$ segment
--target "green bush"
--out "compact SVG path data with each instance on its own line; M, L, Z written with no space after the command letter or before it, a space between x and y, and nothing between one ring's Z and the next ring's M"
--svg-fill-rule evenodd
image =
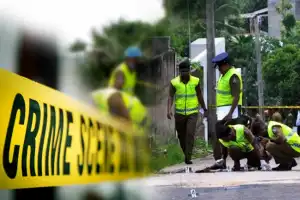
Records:
M184 162L184 156L182 151L178 142L175 142L178 140L173 140L173 141L166 145L157 145L152 147L152 155L150 161L150 168L152 172L156 172L166 167ZM209 155L211 147L210 146L206 147L205 141L201 138L196 138L194 146L193 159L198 158L204 157L208 155Z

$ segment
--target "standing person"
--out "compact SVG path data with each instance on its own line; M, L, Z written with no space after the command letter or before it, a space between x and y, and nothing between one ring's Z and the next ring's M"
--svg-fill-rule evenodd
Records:
M128 47L125 51L124 56L125 54L125 61L119 65L119 66L114 69L109 80L109 86L117 88L117 89L122 91L127 92L130 94L134 94L134 91L136 83L136 67L142 54L141 50L137 47Z
M194 138L195 132L198 116L199 108L199 104L201 105L204 111L204 115L207 116L207 111L205 103L202 94L200 86L200 82L199 78L190 75L190 63L189 59L185 59L179 63L179 69L180 75L177 77L171 80L169 92L167 111L167 116L170 120L172 116L172 107L174 98L175 96L175 124L178 136L182 150L185 156L185 164L192 164L191 158L194 142Z
M220 71L221 75L218 81L216 89L216 95L217 117L217 121L224 120L228 122L231 121L230 124L232 125L236 124L240 124L239 119L240 114L241 116L242 94L243 87L242 84L242 78L235 68L230 65L229 62L228 53L224 52L216 56L212 61L215 65L216 68ZM218 160L222 158L221 146L217 138L213 143L214 160Z
M218 120L226 120L226 121L238 118L241 114L242 98L242 92L243 88L242 83L242 78L238 71L233 67L229 63L228 53L224 52L216 56L212 61L219 70L221 74L217 84L216 97L217 110L217 114Z
M285 124L291 128L295 127L294 126L294 120L293 111L290 109L287 116L285 120Z

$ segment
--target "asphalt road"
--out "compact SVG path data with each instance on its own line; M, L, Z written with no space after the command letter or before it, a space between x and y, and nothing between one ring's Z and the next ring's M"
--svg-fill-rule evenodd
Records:
M269 184L265 185L245 185L237 187L233 187L205 188L186 188L171 186L163 186L155 187L155 196L157 195L156 199L167 200L198 200L202 199L209 200L262 200L298 200L300 196L300 184ZM191 191L193 189L196 191L197 197L191 197Z

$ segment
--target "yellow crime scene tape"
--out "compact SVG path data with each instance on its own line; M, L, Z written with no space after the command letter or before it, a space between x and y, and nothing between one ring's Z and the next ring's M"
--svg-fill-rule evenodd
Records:
M77 184L98 183L104 181L117 181L144 176L148 174L148 168L149 156L146 144L147 140L145 134L137 132L123 122L112 118L98 112L98 110L78 102L64 94L0 68L1 103L0 108L1 112L0 121L0 189L12 189L68 185Z

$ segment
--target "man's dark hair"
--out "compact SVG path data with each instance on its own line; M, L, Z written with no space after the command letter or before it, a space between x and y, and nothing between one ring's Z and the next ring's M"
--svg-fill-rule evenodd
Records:
M216 134L218 139L223 138L229 136L231 132L231 128L230 127L225 125L223 121L220 121L216 123Z
M190 69L190 66L191 64L188 58L184 58L178 65L179 66L179 70L182 69Z
M265 130L266 128L266 127L263 121L259 120L260 119L255 119L251 125L251 131L255 136L259 136L257 135L263 132L263 131L267 131Z

